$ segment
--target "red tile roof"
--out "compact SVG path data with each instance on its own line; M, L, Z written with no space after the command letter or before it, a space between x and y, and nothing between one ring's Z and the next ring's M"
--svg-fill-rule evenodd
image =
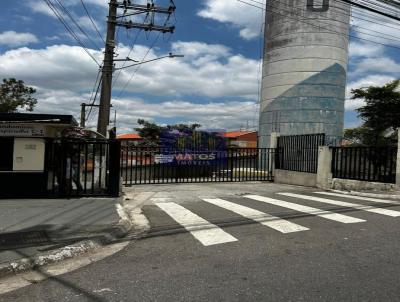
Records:
M229 132L225 132L223 135L224 137L229 138L234 138L239 137L243 135L253 133L257 131L231 131Z
M122 134L117 136L117 139L124 139L129 140L129 139L133 140L137 140L142 138L137 134L131 133L127 133L129 134Z

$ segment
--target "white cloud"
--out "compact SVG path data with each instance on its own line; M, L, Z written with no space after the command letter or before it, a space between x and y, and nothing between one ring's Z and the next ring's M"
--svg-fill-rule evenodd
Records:
M131 97L119 99L114 98L112 102L117 111L118 129L119 133L132 132L137 125L136 121L140 118L148 120L156 120L160 118L169 120L173 123L199 123L206 128L214 128L231 130L246 126L248 120L250 126L254 126L257 121L257 116L258 104L253 101L230 101L201 104L188 101L171 99L170 101L166 101L155 103L151 103L140 98ZM51 90L37 87L37 92L38 104L34 111L39 113L70 114L79 117L80 103L89 101L90 93L76 93L69 90ZM97 121L96 116L97 109L95 109L89 121L88 126L94 128Z
M8 51L0 55L0 77L13 77L24 80L25 82L48 89L64 89L77 90L88 89L89 84L94 82L97 71L96 65L82 48L75 46L59 45L55 45L42 49L32 49L25 47ZM90 51L100 60L102 56L100 52Z
M367 57L369 58L383 56L384 54L384 49L383 45L376 44L363 42L357 42L353 40L352 40L349 47L349 52L350 56L354 58L359 57Z
M375 86L381 86L395 79L395 77L386 75L368 75L368 76L356 80L348 84L346 88L346 96L345 109L349 111L350 110L354 110L364 105L364 101L359 99L355 100L351 100L351 90L354 89L362 88L367 87L372 85Z
M1 33L0 34L0 45L5 45L11 47L16 47L26 45L33 43L37 43L38 41L37 37L34 35L30 33L20 33L13 31L6 31Z
M257 94L257 74L259 61L247 58L240 55L231 54L229 49L221 45L213 45L195 42L174 42L172 46L172 51L186 55L186 58L166 59L142 65L140 70L129 84L126 91L136 93L147 93L155 95L168 95L173 96L194 95L212 97L242 97L255 99ZM69 89L73 91L91 89L98 70L97 66L79 46L55 45L42 49L22 48L8 51L0 56L0 76L7 77L11 76L22 79L31 84L49 89ZM135 67L123 70L115 87L116 90L121 89L130 78L135 71ZM137 45L130 57L141 60L148 51L148 47ZM119 49L120 57L126 57L129 51L129 47L120 45ZM152 49L146 59L153 59L163 54ZM89 50L100 62L103 55L100 51Z
M368 58L364 59L357 63L356 67L354 72L357 73L361 74L377 72L381 73L390 74L396 73L399 74L400 72L400 64L399 64L391 58L387 57L383 57L379 58Z
M235 0L206 0L205 3L204 8L198 12L199 16L225 23L231 24L240 29L239 33L242 38L249 40L258 37L261 32L261 26L264 21L262 16L263 14L262 10L245 4Z
M144 118L148 120L153 120L162 117L162 118L185 123L199 123L205 128L232 129L238 129L246 125L247 121L253 126L255 115L258 105L253 101L231 101L202 104L181 100L174 100L157 103L148 103L141 99L133 98L126 99L113 100L113 104L118 108L118 115L117 117L120 128L120 132L130 131L137 126L136 122L138 118Z
M251 126L257 118L258 105L256 101L258 88L257 81L258 61L234 54L230 49L222 45L180 41L171 44L171 52L185 54L185 58L166 59L144 64L127 87L127 93L142 93L152 96L162 96L163 102L158 102L140 99L124 94L122 99L117 97L120 89L132 75L136 68L125 69L115 86L113 102L117 110L121 129L132 130L138 118L155 119L159 118L185 122L198 122L206 127L234 129L246 125L248 119ZM25 47L7 51L0 55L0 78L13 77L24 80L27 84L37 87L38 112L49 112L79 115L80 103L89 101L91 90L99 68L79 46L54 45L41 49L32 49ZM148 46L136 45L130 57L141 60L148 51ZM153 48L146 59L152 59L165 54ZM129 46L119 45L120 57L125 57L129 51ZM100 61L103 55L101 51L89 50ZM198 101L202 96L208 98L209 103ZM191 101L194 95L197 101ZM212 102L213 98L224 98L218 99Z

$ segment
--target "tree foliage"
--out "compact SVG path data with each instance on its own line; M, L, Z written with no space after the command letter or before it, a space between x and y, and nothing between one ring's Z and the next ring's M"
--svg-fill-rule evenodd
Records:
M361 127L350 129L345 129L344 138L357 145L385 145L392 144L397 138L396 132L400 125L400 93L399 88L400 84L400 80L396 80L381 86L371 86L364 88L353 89L351 92L352 94L352 99L362 99L365 101L365 105L357 109L359 117L363 120L363 124Z
M25 85L23 81L11 78L9 79L3 79L3 82L0 86L0 112L10 113L15 112L19 109L17 108L25 109L28 111L32 111L38 101L32 96L36 91L34 88Z
M392 145L396 143L397 131L393 131L387 132L388 131L377 132L373 129L367 127L363 125L359 127L346 129L345 128L343 138L350 143L351 146L364 146L362 145L371 146L379 146Z
M174 130L183 132L188 131L193 131L202 126L199 124L180 124L161 126L143 119L138 119L137 123L140 127L135 128L135 129L142 139L141 145L150 147L153 146L159 146L160 141L160 137L163 131Z

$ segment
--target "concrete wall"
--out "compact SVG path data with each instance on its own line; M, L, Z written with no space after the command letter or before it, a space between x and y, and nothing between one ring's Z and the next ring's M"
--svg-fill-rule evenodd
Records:
M273 131L285 135L324 133L333 139L342 136L347 63L348 59L348 37L350 8L347 4L332 0L324 2L326 6L322 6L322 0L283 0L277 1L267 0L265 36L265 48L262 81L262 98L260 108L259 135L259 147L270 147L270 136Z
M276 169L274 173L274 182L278 183L296 185L312 187L315 187L317 183L317 174L311 173L300 172L284 170Z
M329 188L330 189L342 190L349 191L393 191L397 188L395 184L385 183L371 182L354 180L334 178Z

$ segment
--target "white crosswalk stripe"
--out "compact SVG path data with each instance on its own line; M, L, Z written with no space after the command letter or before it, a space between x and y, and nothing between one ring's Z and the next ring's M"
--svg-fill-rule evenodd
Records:
M181 225L188 231L198 240L205 246L237 241L237 239L223 230L217 226L213 224L202 218L196 214L178 204L171 202L166 202L162 203L156 203L156 205L164 211L177 222Z
M316 208L302 205L272 198L255 195L245 195L244 197L255 200L267 203L274 205L291 209L301 212L317 216L327 219L339 222L348 224L349 223L354 223L365 222L365 220L349 216L336 213L329 211L323 210Z
M320 191L322 192L315 192L313 193L320 194L346 198L359 200L366 201L371 201L379 203L389 204L393 204L400 205L400 202L398 201L393 200L389 200L374 198L369 197L357 196L352 195L344 194L330 192L326 192Z
M218 198L202 198L202 200L217 206L228 210L236 213L242 216L262 224L278 231L282 233L289 233L302 231L309 230L308 228L302 226L277 217L257 210L228 201Z
M329 199L318 197L299 194L291 193L277 193L280 195L291 197L308 200L329 204L345 207L357 209L366 211L378 214L394 217L396 217L400 216L400 212L392 210L379 208L352 203L340 201Z

